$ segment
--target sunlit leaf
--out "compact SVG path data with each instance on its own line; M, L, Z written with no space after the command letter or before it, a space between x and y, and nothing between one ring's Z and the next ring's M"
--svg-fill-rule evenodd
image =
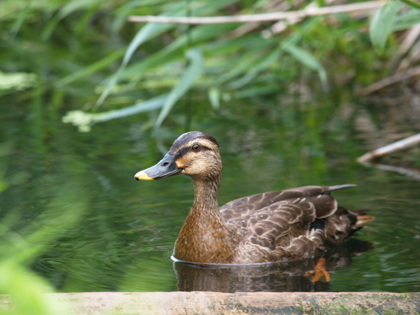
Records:
M204 68L204 63L201 51L196 48L187 51L187 57L191 63L183 74L178 84L172 89L167 98L159 115L155 124L155 131L159 128L164 120L167 116L174 105L178 100L181 97L185 94L197 78L200 77L203 72Z
M107 85L104 91L101 95L97 102L97 106L98 105L102 104L113 88L118 81L124 69L128 63L134 53L138 47L146 41L154 37L159 35L174 26L166 24L148 23L139 31L131 42L125 54L121 65L117 72L112 76Z
M27 88L33 87L36 83L38 79L37 75L33 73L13 72L15 73L5 73L0 71L0 90L7 90L11 89L18 90L23 90Z
M128 116L148 111L160 109L163 105L168 96L167 94L164 94L143 102L117 110L107 113L103 113L101 117L95 122L102 122L110 120Z
M128 63L139 46L148 40L157 36L173 28L173 24L153 23L148 23L139 31L131 42L125 54L121 65L119 69L109 80L103 92L97 101L96 105L102 104L122 75ZM204 25L197 27L192 30L190 35L181 37L172 44L172 49L176 49L176 46L180 47L185 45L187 41L191 38L196 42L207 38L211 38L226 32L226 28L232 28L235 26L228 25ZM228 1L218 0L207 3L199 7L194 9L194 14L210 14L217 11L219 9L226 6L235 1L231 0ZM185 15L185 11L176 10L172 12L163 12L160 16L178 16Z
M139 46L148 40L172 28L174 26L170 25L161 23L148 23L138 32L128 47L123 59L122 66L126 66L129 61Z
M318 60L311 54L309 52L289 43L287 43L282 46L285 51L286 51L297 60L309 68L318 72L318 73L322 85L325 91L328 88L327 75L326 71Z
M135 81L135 82L141 80L149 69L155 70L156 68L174 61L183 61L185 57L184 54L185 47L187 44L194 45L224 34L233 29L233 26L228 24L222 24L213 26L208 25L198 26L191 30L189 35L184 35L179 37L170 44L159 51L143 59L132 64L125 69L124 73L121 74L121 78L126 77L130 77L130 80ZM187 41L190 36L191 42Z
M164 94L146 101L127 107L117 110L107 112L99 113L87 113L80 110L72 111L68 112L61 120L65 123L70 123L78 127L79 131L84 132L88 132L91 130L91 126L97 123L107 121L132 115L140 113L158 109L162 107L168 95Z
M415 25L420 23L420 10L416 9L413 9L403 14L396 17L393 24L392 28L392 32L398 31L410 28Z
M105 90L101 95L96 104L96 105L100 105L104 101L118 81L125 68L132 57L134 53L142 44L148 40L157 36L173 28L173 24L153 23L149 23L139 30L139 31L134 38L130 43L125 54L121 65L117 72L112 76L107 85ZM160 15L169 16L176 16L182 13L178 12L165 12Z
M373 45L378 54L382 54L384 50L388 36L392 32L396 16L399 10L401 5L399 1L393 1L381 7L376 13L372 19L370 25L370 37Z
M220 109L220 90L216 88L210 88L208 92L208 97L213 108L216 111Z
M10 261L2 261L0 264L0 292L3 296L2 305L7 296L2 294L9 294L13 301L13 308L6 309L2 308L1 314L8 315L51 315L60 312L59 308L48 299L46 293L51 293L53 290L48 282L40 276L32 272L25 268Z
M61 19L78 10L89 8L100 3L100 1L96 0L74 0L72 1L68 1L60 10L58 14L59 19Z

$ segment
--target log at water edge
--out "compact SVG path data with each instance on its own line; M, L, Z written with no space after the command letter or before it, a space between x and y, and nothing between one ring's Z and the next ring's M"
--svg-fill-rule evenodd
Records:
M83 315L116 314L136 314L143 315L156 314L161 315L172 314L223 314L227 315L246 314L420 314L420 293L353 292L284 293L264 292L242 293L198 292L87 292L85 293L57 293L47 294L48 298L61 310L59 314ZM13 308L10 296L2 295L0 299L0 308L5 309Z

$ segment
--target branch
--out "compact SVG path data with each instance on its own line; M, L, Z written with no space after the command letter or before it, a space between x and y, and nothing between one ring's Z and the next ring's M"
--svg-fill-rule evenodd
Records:
M357 159L357 161L361 163L370 161L400 150L402 150L418 144L420 144L420 133L403 139L375 150L367 153Z
M416 179L416 180L420 180L420 172L416 170L408 169L401 167L383 164L372 163L366 162L362 162L363 165L370 167L375 167L382 170L396 172L400 174L406 175Z
M410 0L400 0L400 1L405 3L411 6L418 8L420 8L420 3Z
M370 85L359 92L358 94L361 95L365 96L373 93L381 89L394 84L410 78L416 76L420 75L420 66L406 70L408 71L400 72L389 77L383 79Z
M296 11L280 12L260 14L250 15L226 16L210 17L175 17L153 16L129 16L128 20L132 22L170 23L185 24L210 24L233 23L261 22L266 21L276 21L286 19L290 19L303 18L311 16L316 16L333 14L350 12L364 10L374 10L389 2L389 0L379 0L377 1L371 1L351 4L317 8L307 8L302 10Z

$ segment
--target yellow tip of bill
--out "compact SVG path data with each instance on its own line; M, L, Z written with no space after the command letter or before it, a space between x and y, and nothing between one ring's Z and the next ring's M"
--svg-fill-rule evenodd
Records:
M136 180L154 180L154 179L148 176L144 171L141 171L137 173L136 172L135 176L134 176Z

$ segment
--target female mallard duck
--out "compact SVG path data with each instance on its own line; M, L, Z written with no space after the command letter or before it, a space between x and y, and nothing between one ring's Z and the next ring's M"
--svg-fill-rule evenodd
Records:
M203 132L193 131L181 135L174 143L163 159L154 166L139 172L134 176L138 180L154 180L182 173L192 178L195 191L194 203L175 243L174 258L185 261L199 263L257 263L277 261L287 259L309 258L348 237L367 223L373 220L372 216L367 215L360 211L348 210L337 205L336 199L329 195L331 191L354 186L354 185L320 186L309 186L253 195L234 200L219 208L218 195L222 172L222 162L217 141L211 136Z

